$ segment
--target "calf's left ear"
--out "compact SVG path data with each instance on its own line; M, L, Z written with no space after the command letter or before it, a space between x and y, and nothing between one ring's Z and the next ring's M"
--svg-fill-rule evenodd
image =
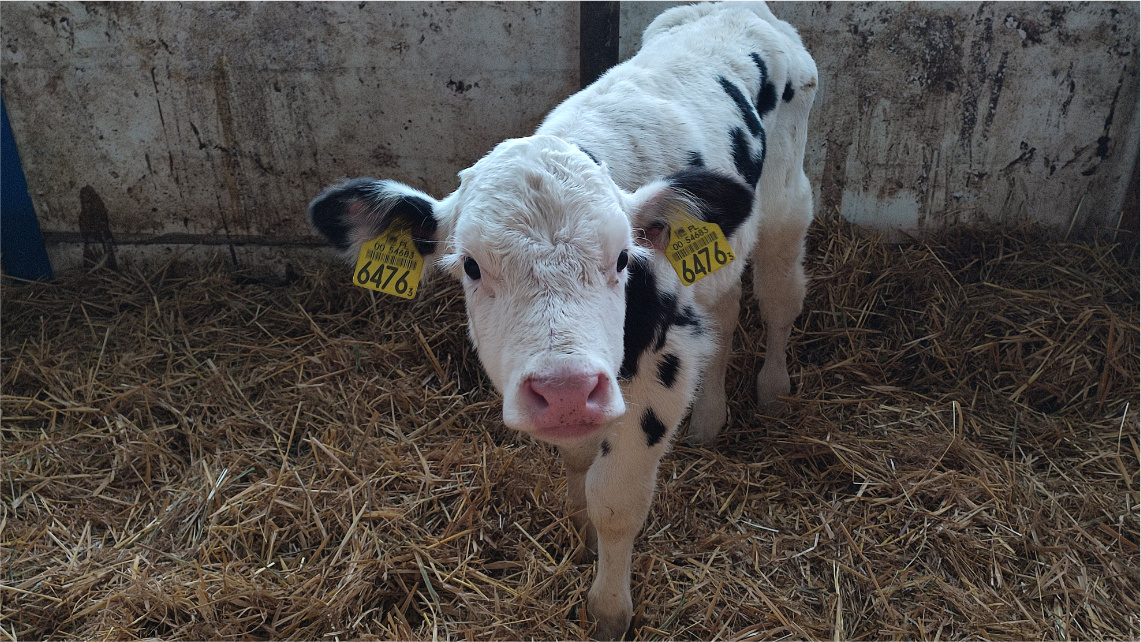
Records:
M440 234L438 219L435 212L440 203L426 194L396 181L367 178L357 178L329 187L309 204L308 219L313 229L339 250L342 257L349 262L355 261L362 245L378 236L395 223L408 225L418 251L425 257L436 253Z
M669 236L669 228L676 223L680 214L684 213L704 221L713 222L720 226L723 233L728 239L751 214L755 191L737 178L706 169L692 168L645 185L630 196L627 206L634 228L641 231L644 244L660 250L664 248Z

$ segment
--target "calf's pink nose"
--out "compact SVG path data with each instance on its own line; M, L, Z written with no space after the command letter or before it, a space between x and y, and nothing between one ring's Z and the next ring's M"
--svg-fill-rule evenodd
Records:
M573 372L528 378L522 385L521 398L533 424L540 428L572 424L600 424L612 418L611 382L607 374L598 372L590 373Z

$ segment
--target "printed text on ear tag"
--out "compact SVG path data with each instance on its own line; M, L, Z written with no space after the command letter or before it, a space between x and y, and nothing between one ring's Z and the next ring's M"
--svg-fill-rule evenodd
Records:
M409 227L394 223L382 234L363 245L358 257L353 280L356 285L406 299L413 299L416 294L424 264L424 260L415 246Z
M720 228L716 223L701 221L686 213L677 213L672 217L670 236L665 252L667 258L684 285L688 286L693 284L735 260L735 256Z

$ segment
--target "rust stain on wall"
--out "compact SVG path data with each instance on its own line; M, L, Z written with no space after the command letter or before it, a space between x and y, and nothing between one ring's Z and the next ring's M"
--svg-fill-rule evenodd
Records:
M820 185L820 203L817 211L830 213L840 207L847 180L847 159L852 141L851 129L839 129L833 132L834 137L827 140L823 169Z
M230 212L229 223L223 210L219 210L220 223L228 238L235 233L230 222L236 223L244 219L242 203L239 190L238 162L232 110L230 100L230 84L224 55L218 55L214 71L214 86L218 119L223 141L223 148L220 155L223 167L223 173L230 204ZM236 254L231 246L232 259L237 263ZM242 227L243 231L249 231L248 221Z
M102 262L113 269L117 267L115 255L114 242L107 206L93 187L89 185L82 188L79 193L80 209L78 224L83 240L83 257L86 264L96 265Z

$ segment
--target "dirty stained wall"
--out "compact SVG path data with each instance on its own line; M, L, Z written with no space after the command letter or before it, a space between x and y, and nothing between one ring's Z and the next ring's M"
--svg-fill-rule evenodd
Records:
M317 244L302 220L305 206L323 185L347 176L393 177L441 197L456 186L455 174L504 138L528 134L547 111L578 88L578 3L14 3L5 5L0 30L3 93L53 263L61 269L112 250L120 257L165 256L177 248L199 257L218 250L238 262L274 261ZM1131 3L773 3L773 12L797 26L820 68L821 84L811 122L806 168L817 191L818 212L840 211L854 221L900 234L935 229L953 221L1017 223L1029 218L1078 237L1113 229L1129 193L1138 157L1138 5ZM645 25L670 3L623 3L621 7L621 56L633 55Z
M33 198L55 266L75 264L84 246L90 252L111 237L120 255L152 250L221 248L235 260L267 248L317 245L304 220L305 206L323 186L341 178L366 175L393 178L441 196L457 186L456 174L505 137L527 134L550 108L578 88L578 6L573 3L11 3L2 10L3 91Z
M1115 229L1124 204L1138 198L1129 181L1138 172L1138 4L1130 3L921 2L911 3L826 2L822 3L770 3L774 14L796 26L819 67L821 82L810 124L807 172L817 187L817 212L838 210L853 221L888 232L895 238L961 221L1014 225L1030 219L1072 236L1086 237ZM679 3L622 3L621 58L634 55L643 29L663 9Z

